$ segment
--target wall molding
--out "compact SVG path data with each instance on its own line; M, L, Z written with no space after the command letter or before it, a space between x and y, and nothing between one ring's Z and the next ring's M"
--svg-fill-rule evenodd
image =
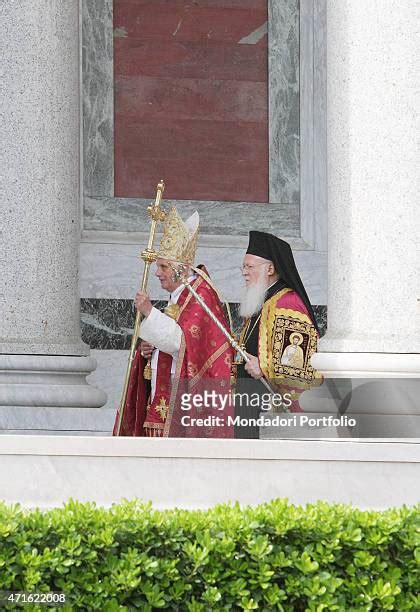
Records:
M185 214L191 209L200 208L203 213L203 233L231 241L233 235L246 234L249 227L266 231L273 231L285 238L301 238L300 242L294 244L295 249L325 251L326 205L326 185L316 185L326 179L325 120L325 72L326 34L325 0L314 3L314 0L285 0L281 6L274 0L269 0L269 106L271 199L281 199L278 203L264 204L260 203L173 201ZM114 161L113 88L113 5L112 0L97 4L91 0L82 0L83 12L83 94L84 107L83 138L85 159L83 176L84 190L84 230L121 230L130 232L132 227L138 228L148 222L145 207L148 200L114 197L113 172ZM296 204L290 190L278 190L279 169L282 163L282 147L286 144L277 136L281 133L278 94L282 87L277 69L282 60L285 42L282 29L293 23L294 13L300 4L298 32L299 40L300 125L299 132L299 186L291 190L300 194L300 206ZM232 216L239 210L240 221L231 226ZM282 202L283 196L288 193L289 202ZM214 205L218 206L216 218L214 214ZM102 24L102 31L94 25Z

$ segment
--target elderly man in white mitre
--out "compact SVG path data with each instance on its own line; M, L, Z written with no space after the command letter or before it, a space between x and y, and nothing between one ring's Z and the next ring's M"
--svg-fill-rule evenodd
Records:
M169 293L168 307L162 313L154 307L146 293L138 291L135 298L136 307L144 316L140 329L141 342L136 352L130 378L125 406L118 411L113 435L160 437L232 437L232 428L225 421L205 420L207 416L213 417L218 406L204 406L201 411L194 404L187 413L184 399L216 390L222 395L230 392L230 371L233 351L222 332L184 285L183 279L190 284L225 328L227 324L221 302L211 282L202 267L194 268L194 260L197 246L199 218L197 211L184 223L174 208L166 215L163 234L156 263L156 275L163 289ZM151 365L151 384L147 379ZM183 278L175 274L181 269Z

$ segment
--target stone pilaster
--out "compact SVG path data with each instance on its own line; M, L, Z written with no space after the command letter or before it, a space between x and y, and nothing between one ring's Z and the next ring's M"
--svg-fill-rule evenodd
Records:
M59 380L53 373L61 369L68 375L72 369L77 372L79 393L71 393L71 405L75 407L103 405L106 395L78 380L82 372L88 373L94 369L94 360L88 357L89 349L80 339L79 293L80 190L79 185L80 164L79 125L79 3L45 0L1 2L0 15L3 26L1 49L3 68L0 103L3 142L1 166L4 178L4 194L1 227L3 237L0 303L1 310L0 349L0 405L63 406ZM40 373L36 383L22 387L31 369ZM45 357L60 356L55 364ZM27 355L38 356L32 358L30 367Z
M313 356L312 364L328 378L348 378L320 388L320 393L332 392L331 398L312 401L306 410L339 413L357 417L357 426L353 435L359 437L419 437L420 417L418 402L420 375L418 293L418 205L415 140L416 78L415 52L416 0L355 2L351 0L327 0L327 28L328 42L327 65L328 233L328 332L320 342L320 352Z
M415 58L416 0L379 2L355 2L351 0L328 0L327 17L328 49L327 59L328 111L328 331L320 343L321 351L333 353L418 353L420 348L418 302L418 192L415 143L416 73Z

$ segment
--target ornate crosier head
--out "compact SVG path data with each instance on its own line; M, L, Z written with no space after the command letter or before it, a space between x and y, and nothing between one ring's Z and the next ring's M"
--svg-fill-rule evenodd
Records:
M197 211L184 223L174 206L166 215L163 227L163 233L157 257L183 264L189 267L194 265L194 261L197 248L199 229L199 216Z
M173 271L173 280L176 282L180 281L184 283L187 282L189 269L189 266L186 265L181 263L176 262L170 263L172 262L168 262L171 267Z

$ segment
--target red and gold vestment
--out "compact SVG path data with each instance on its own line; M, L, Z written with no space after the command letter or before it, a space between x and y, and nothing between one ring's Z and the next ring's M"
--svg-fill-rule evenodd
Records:
M137 348L131 373L126 402L119 435L129 436L178 437L215 437L226 438L233 437L233 426L228 423L228 415L233 416L233 410L230 400L230 379L233 350L223 334L188 290L184 288L178 299L175 320L182 330L181 343L177 358L175 374L171 374L173 356L159 351L154 397L151 399L148 381L144 380L143 373L146 362ZM200 276L193 281L192 286L227 330L228 326L222 305L215 291L205 279ZM193 396L213 399L200 406L199 398L193 405ZM216 425L210 417L220 417ZM187 410L188 396L191 407ZM188 415L189 419L182 418Z

